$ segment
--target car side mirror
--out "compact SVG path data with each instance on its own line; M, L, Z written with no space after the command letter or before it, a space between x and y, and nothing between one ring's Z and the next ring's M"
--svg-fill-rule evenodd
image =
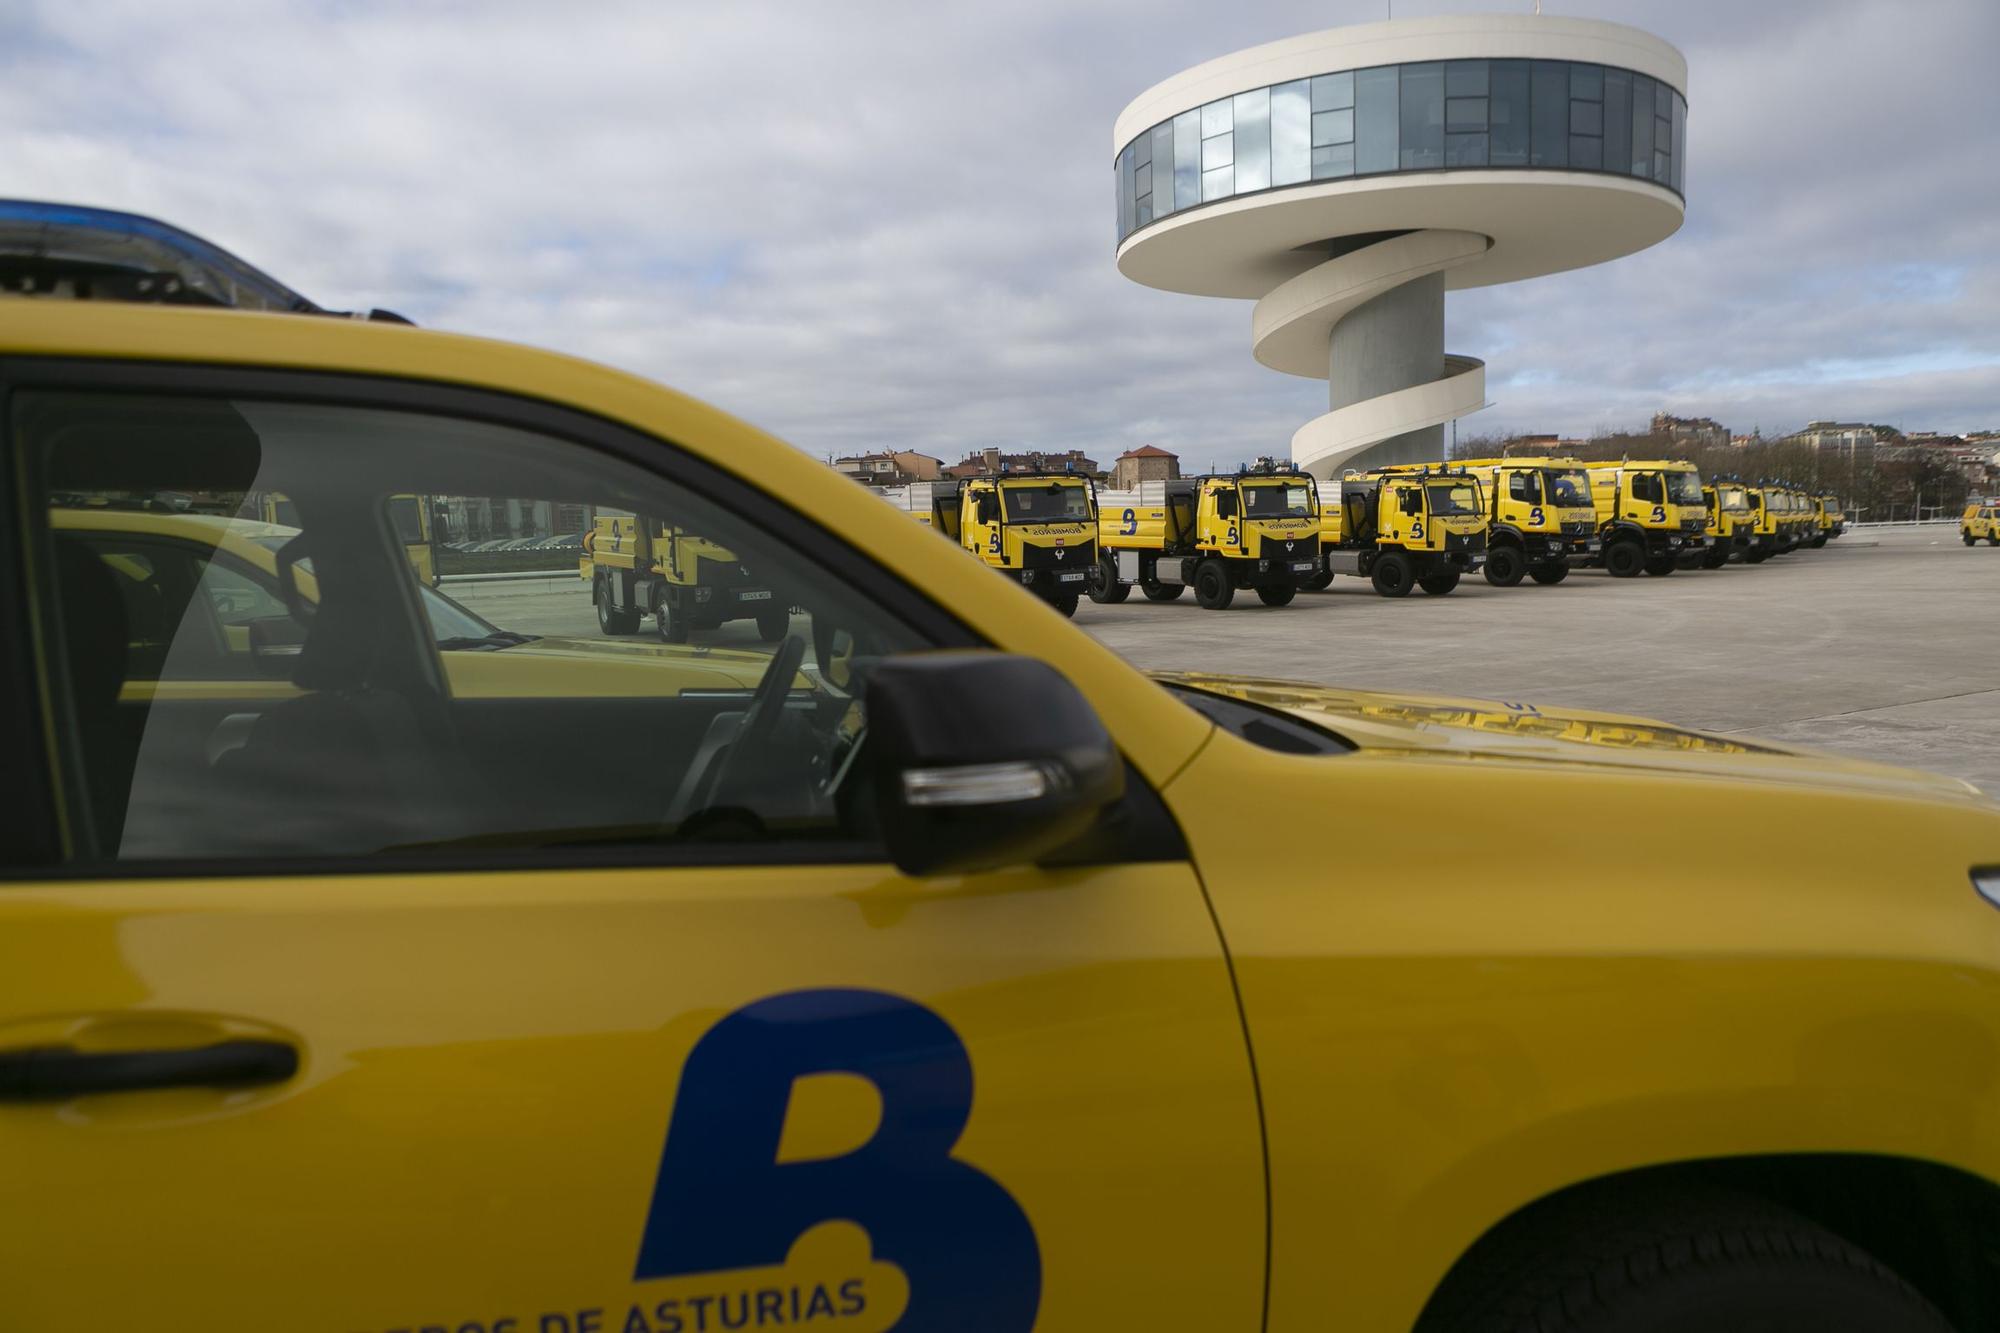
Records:
M1083 836L1124 793L1124 761L1089 703L1058 671L1037 659L970 649L905 655L879 661L867 680L866 709L884 840L892 863L909 875L963 874L1031 863L1054 854Z
M297 668L303 650L304 630L290 615L254 618L247 622L249 652L259 674L279 678L289 678Z

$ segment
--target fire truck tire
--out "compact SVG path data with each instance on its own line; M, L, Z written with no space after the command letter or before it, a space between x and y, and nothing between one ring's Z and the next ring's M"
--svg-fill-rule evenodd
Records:
M608 636L630 635L637 631L640 617L636 610L616 608L612 605L608 580L600 576L593 583L593 599L596 606L598 622L602 633Z
M1077 609L1079 601L1078 595L1074 593L1060 593L1053 598L1050 603L1057 612L1065 617L1073 617Z
M1976 545L1977 539L1968 532L1962 532L1962 540L1965 546L1972 547Z
M1283 607L1289 605L1294 599L1297 589L1291 585L1274 587L1260 587L1256 591L1263 604L1270 607Z
M1809 545L1814 549L1818 549L1822 548L1826 545L1828 538L1825 532L1817 535L1810 540Z
M1442 596L1451 593L1458 585L1461 575L1457 569L1449 569L1425 576L1418 580L1419 585L1425 594L1433 596Z
M1370 574L1373 587L1382 596L1396 598L1407 596L1415 584L1414 569L1408 557L1398 552L1392 551L1380 555L1375 561Z
M1989 545L2000 546L2000 530L1997 530L1988 536L1987 541Z
M1705 550L1701 558L1701 567L1710 570L1722 568L1727 562L1729 551L1727 546L1719 544Z
M1218 559L1210 558L1196 567L1194 584L1197 600L1204 609L1215 610L1227 609L1232 603L1235 590L1231 583L1226 569Z
M1512 545L1501 545L1490 548L1484 570L1484 577L1491 586L1502 588L1509 588L1518 585L1526 572L1526 560L1520 548Z
M789 630L790 620L790 611L788 607L773 606L758 612L755 618L760 640L765 643L775 643L785 638Z
M1662 577L1673 574L1678 567L1677 562L1670 558L1648 560L1643 568L1648 576Z
M1121 582L1117 577L1115 563L1111 556L1107 555L1100 558L1088 586L1088 595L1092 601L1102 604L1120 604L1127 600L1132 585Z
M1613 578L1635 578L1646 565L1645 550L1638 541L1630 538L1611 541L1605 550L1604 559L1605 567Z
M1168 602L1178 599L1185 590L1185 584L1170 584L1148 581L1141 584L1143 595L1149 600L1156 602Z
M1335 576L1330 570L1322 569L1303 582L1300 586L1307 591L1317 592L1326 590L1331 584Z
M678 612L662 601L656 612L656 632L662 643L681 644L688 642L691 627L690 618L685 612Z
M1566 562L1556 561L1536 565L1530 568L1529 575L1537 584L1546 585L1559 584L1567 578L1571 570Z

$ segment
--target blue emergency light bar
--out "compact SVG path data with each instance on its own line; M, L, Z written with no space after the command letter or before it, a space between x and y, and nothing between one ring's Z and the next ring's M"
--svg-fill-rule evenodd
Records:
M152 218L107 209L33 201L0 199L0 295L202 306L239 310L336 316L231 253L191 233ZM363 317L402 323L410 322L388 311L370 310Z

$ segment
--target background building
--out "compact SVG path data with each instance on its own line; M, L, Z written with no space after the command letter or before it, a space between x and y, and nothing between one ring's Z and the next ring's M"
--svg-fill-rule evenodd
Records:
M1485 405L1484 362L1443 350L1445 289L1505 283L1603 262L1652 245L1675 232L1684 218L1686 61L1671 45L1626 25L1539 16L1488 14L1395 21L1326 31L1239 51L1184 71L1149 89L1124 108L1113 129L1118 269L1136 282L1189 294L1256 299L1251 338L1257 360L1283 372L1329 381L1329 411L1293 434L1292 459L1324 478L1349 468L1444 456L1444 424Z
M1109 484L1111 489L1121 491L1135 490L1141 481L1167 480L1179 478L1180 474L1177 455L1152 445L1146 445L1126 452L1115 459Z
M898 451L846 456L834 459L833 465L836 470L868 485L877 486L901 485L916 481L935 480L940 476L941 459L910 451Z
M1032 450L1012 453L1004 452L997 447L984 449L968 455L964 460L943 470L945 475L959 478L1013 472L1071 472L1095 478L1101 476L1098 462L1075 449L1057 453Z
M1682 418L1665 413L1655 413L1651 423L1651 431L1654 436L1670 440L1683 447L1696 448L1729 446L1733 439L1728 428L1708 417Z

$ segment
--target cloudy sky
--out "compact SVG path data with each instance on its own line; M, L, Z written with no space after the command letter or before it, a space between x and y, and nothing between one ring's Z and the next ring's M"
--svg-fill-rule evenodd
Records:
M641 372L717 403L819 454L905 446L954 459L973 446L1083 448L1101 458L1154 442L1206 464L1284 450L1293 428L1325 409L1325 385L1261 369L1248 350L1249 304L1158 293L1119 278L1112 264L1111 122L1130 97L1184 66L1257 42L1385 15L1385 0L1239 0L1227 5L1018 0L1006 4L675 2L237 3L233 0L0 0L0 195L91 203L154 214L217 240L328 306L396 308L427 325L555 347ZM1604 267L1450 297L1447 348L1488 360L1490 407L1460 430L1586 432L1636 426L1659 408L1779 432L1814 417L1855 417L1941 431L2000 425L2000 3L1976 0L1549 0L1548 12L1633 22L1678 44L1691 62L1688 222L1668 243ZM1529 1L1396 0L1397 16L1531 7Z

